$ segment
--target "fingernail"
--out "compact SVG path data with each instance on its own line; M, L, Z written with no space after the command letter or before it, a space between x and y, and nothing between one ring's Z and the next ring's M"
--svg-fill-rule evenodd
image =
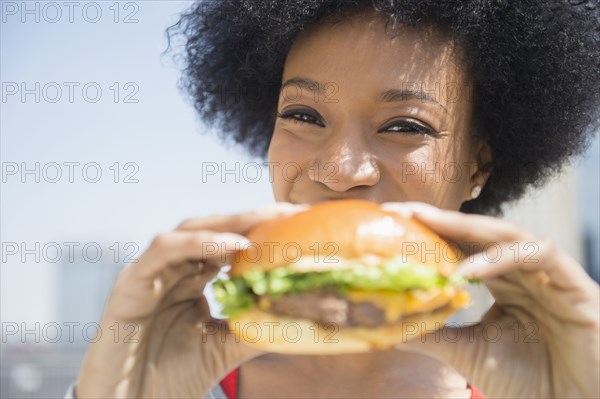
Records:
M392 212L397 213L406 218L411 218L413 214L413 211L408 207L403 204L403 203L392 202L390 203L383 203L381 206L382 209L388 211Z
M277 203L266 206L260 209L261 212L275 212L288 213L292 213L307 209L310 206L302 204L294 204L286 202L277 202Z
M465 261L460 265L456 269L453 274L467 278L475 278L479 277L482 272L489 268L490 264L485 259L481 258L475 258L470 260Z
M281 210L301 210L306 209L310 207L308 204L297 204L286 202L278 202L274 205L276 205L276 209Z
M429 215L433 215L438 214L442 211L434 206L426 203L420 202L404 202L403 205L410 209L414 213Z
M241 247L248 245L251 243L247 238L238 234L232 233L218 233L214 235L214 240L221 243L237 245Z

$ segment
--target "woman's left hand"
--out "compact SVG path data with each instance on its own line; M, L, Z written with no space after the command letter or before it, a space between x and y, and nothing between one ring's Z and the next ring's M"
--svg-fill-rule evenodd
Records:
M444 238L460 246L467 256L456 271L466 277L481 279L495 299L495 303L478 325L458 328L446 327L440 331L430 332L419 340L409 341L408 345L435 354L451 364L489 397L600 397L600 293L599 286L590 278L579 264L551 241L538 238L508 222L496 218L443 210L421 203L394 203L403 213L407 212Z

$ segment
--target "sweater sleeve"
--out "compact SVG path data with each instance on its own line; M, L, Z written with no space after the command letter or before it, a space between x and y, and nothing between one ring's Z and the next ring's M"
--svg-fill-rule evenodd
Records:
M70 385L64 397L64 399L76 399L75 388L76 387L75 383L74 383Z

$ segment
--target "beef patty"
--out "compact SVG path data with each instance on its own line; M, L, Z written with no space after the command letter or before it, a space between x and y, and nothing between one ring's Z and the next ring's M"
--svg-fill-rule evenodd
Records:
M384 311L372 304L367 302L356 303L340 297L334 294L325 292L310 292L312 293L292 294L287 294L279 297L265 296L261 298L261 307L268 307L267 311L278 315L313 320L320 323L335 323L339 326L353 326L376 327L386 324Z

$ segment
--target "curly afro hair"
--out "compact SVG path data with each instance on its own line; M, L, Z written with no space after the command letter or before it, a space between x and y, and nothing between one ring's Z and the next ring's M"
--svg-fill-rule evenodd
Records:
M474 111L473 132L484 132L493 154L493 171L479 198L462 204L461 212L501 214L501 204L520 197L528 186L539 186L562 167L567 160L585 149L598 125L600 102L600 9L596 0L364 0L219 0L195 2L168 31L169 38L180 37L184 39L184 69L181 85L192 98L196 109L205 121L218 127L222 137L243 145L252 155L265 157L275 122L276 108L286 54L298 33L325 18L343 18L346 13L374 9L388 18L391 23L408 25L433 24L449 32L465 49L467 67L474 83Z

